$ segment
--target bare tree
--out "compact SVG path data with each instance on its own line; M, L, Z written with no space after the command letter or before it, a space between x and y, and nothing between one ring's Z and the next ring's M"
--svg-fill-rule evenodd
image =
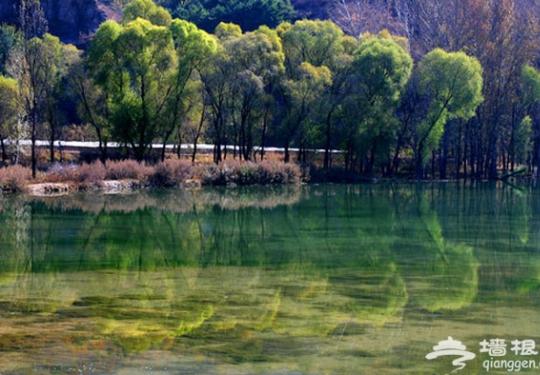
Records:
M366 32L373 33L377 33L383 29L388 29L391 33L404 36L409 36L407 19L408 15L408 7L400 5L396 8L397 4L393 6L390 2L367 0L336 0L333 8L332 15L335 22L347 33L356 36ZM395 0L391 3L400 2L404 2L401 0Z

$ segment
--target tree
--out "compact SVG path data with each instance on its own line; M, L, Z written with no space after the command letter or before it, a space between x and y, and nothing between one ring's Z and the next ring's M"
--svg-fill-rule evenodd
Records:
M525 116L518 125L513 135L511 142L511 171L514 171L515 165L516 163L523 164L530 166L531 154L533 137L532 120L530 116Z
M45 119L49 126L49 137L50 143L49 145L50 159L51 164L55 161L55 151L54 144L59 132L59 128L62 112L61 108L62 102L67 99L70 94L66 89L68 81L68 76L71 66L78 63L80 59L80 52L75 46L62 44L55 40L49 46L51 53L56 55L50 58L57 64L56 69L56 75L51 77L52 80L46 89L45 105L44 109L45 113Z
M39 0L17 0L17 5L19 26L23 34L24 40L29 40L35 37L41 37L47 32L48 24Z
M333 78L333 72L343 67L343 57L347 40L339 27L330 21L321 21L301 20L293 24L283 23L277 29L278 34L281 38L285 55L285 76L282 80L282 88L278 92L278 100L285 114L281 119L280 130L282 141L285 146L285 160L290 161L289 148L295 138L303 151L320 131L320 115L327 98L326 93L331 90L335 81L337 85L333 88L337 90L338 84Z
M175 19L171 25L171 29L177 56L177 64L176 71L173 78L173 84L171 94L166 105L165 118L161 134L163 143L162 156L162 161L165 157L165 151L166 143L171 136L176 130L178 137L178 149L180 148L182 135L181 126L184 119L190 111L199 106L201 100L200 73L212 55L217 51L218 45L217 39L213 36L200 29L194 24L187 21Z
M126 24L139 18L145 19L151 22L152 24L162 26L168 26L172 23L172 18L169 12L164 8L155 4L152 0L133 0L123 9L123 23Z
M11 65L12 75L18 79L19 85L19 93L24 106L26 117L30 125L31 147L31 156L33 177L35 178L37 170L36 142L37 138L38 127L42 122L43 109L46 109L50 103L48 101L58 83L61 76L64 53L64 47L58 38L49 34L45 34L42 38L35 37L25 42L24 47L18 56L14 57Z
M239 24L243 30L252 31L263 25L274 27L283 21L288 20L294 17L294 9L291 4L290 0L191 0L178 2L171 0L161 0L161 3L173 10L174 15L179 18L188 20L195 23L201 28L207 31L213 31L220 22Z
M353 66L354 77L353 81L359 115L358 122L358 132L362 148L369 153L368 157L367 172L372 174L377 154L383 155L388 160L390 146L394 144L399 123L396 117L397 104L404 89L411 75L413 62L409 53L400 43L386 31L378 35L368 35L364 37L354 55Z
M18 112L18 104L17 100L18 94L18 84L16 80L0 75L0 143L2 155L2 162L5 163L7 159L7 155L4 141L7 137L9 132L9 127L18 119L16 119Z
M300 160L314 128L314 109L318 107L318 103L321 99L325 90L332 85L332 73L328 67L324 66L317 67L307 62L300 64L298 78L289 80L285 83L286 95L289 104L287 116L285 119L283 132L285 152L285 163L290 161L289 148L292 141L295 137L300 147Z
M139 17L123 26L113 21L105 22L98 30L90 49L89 58L89 67L97 82L107 94L113 131L117 139L130 145L134 151L137 160L143 160L147 151L163 125L164 114L167 102L171 94L171 82L174 82L174 74L177 61L171 31L163 26L158 26Z
M427 111L423 119L416 127L415 152L417 173L418 178L423 178L423 168L432 151L437 148L444 132L447 121L451 119L462 119L467 120L474 116L477 108L483 101L482 90L483 81L482 76L482 68L478 60L461 52L448 53L439 48L427 54L420 64L418 72L419 80L419 92L427 101Z
M407 35L407 24L394 10L390 3L385 1L359 0L335 0L331 15L333 21L341 27L346 32L351 35L360 35L367 32L376 34L383 30L388 30L394 34L399 35Z
M326 66L332 70L337 62L344 49L343 40L344 33L337 25L330 21L325 21L301 20L293 24L285 23L281 24L277 29L279 35L282 39L283 47L285 52L286 60L287 76L292 79L298 74L302 74L301 64L306 62L314 66Z
M22 43L22 36L15 27L10 25L2 24L0 27L0 74L6 74L7 72L9 61L11 54L21 47Z
M110 120L109 108L106 95L102 87L96 84L87 68L87 61L82 59L72 65L67 76L71 93L75 96L77 103L77 111L81 119L93 127L98 140L98 146L101 162L106 163L108 151L107 150L107 145L111 135L112 127Z
M230 56L231 71L230 82L231 93L229 102L231 118L235 130L234 143L239 145L241 157L247 160L251 160L254 146L254 128L259 124L264 126L265 116L267 116L268 102L273 86L284 71L284 55L281 43L276 33L267 28L263 28L256 31L247 33L235 38L228 39L223 44L225 49Z

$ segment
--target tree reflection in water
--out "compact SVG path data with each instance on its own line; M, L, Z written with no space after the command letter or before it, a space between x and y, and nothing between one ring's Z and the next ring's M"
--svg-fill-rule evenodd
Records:
M499 306L522 310L525 317L540 284L538 198L535 189L519 191L506 187L455 185L318 186L296 188L145 192L123 196L77 195L56 199L13 197L0 201L0 316L3 320L0 349L9 358L19 357L20 369L39 364L69 365L76 358L99 356L102 367L121 368L125 360L157 351L200 356L224 366L235 364L240 369L265 371L278 365L307 372L318 369L345 374L356 367L391 374L403 365L399 350L426 319L432 322L427 336L451 327L467 336L482 329L481 311ZM464 319L475 314L476 325L456 326L454 320ZM422 353L429 345L409 347L409 351ZM418 370L432 364L420 362L411 365ZM9 369L6 361L0 361L0 371ZM52 349L56 354L43 358ZM57 353L70 353L66 359Z

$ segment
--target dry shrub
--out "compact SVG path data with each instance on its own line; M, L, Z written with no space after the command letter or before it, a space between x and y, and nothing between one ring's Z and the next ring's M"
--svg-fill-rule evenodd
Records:
M263 161L259 163L236 161L226 161L217 166L215 165L204 165L199 168L202 183L208 185L253 185L257 184L264 185L298 183L301 179L302 173L300 169L297 165L288 163L283 163L275 161Z
M11 192L23 192L31 178L32 174L30 169L17 165L4 168L0 168L0 190Z
M74 182L79 184L83 188L93 187L98 185L106 178L106 169L101 162L93 162L95 163L78 165L73 164L67 165L55 164L48 170L44 178L45 182L60 183Z
M98 185L105 180L107 172L105 166L101 162L97 161L90 164L84 164L80 165L78 169L79 173L79 178L78 182L88 187Z
M46 182L54 183L75 182L79 181L79 166L75 164L69 164L65 165L59 164L53 164L48 170L43 179L45 183Z
M194 169L190 161L182 160L175 160L171 159L160 163L155 166L153 172L149 177L149 181L152 186L159 187L170 187L179 186L188 179L192 179L194 175Z
M121 161L111 161L107 163L106 170L106 179L112 180L133 179L141 181L146 181L153 172L153 168L146 165L133 160L123 160Z

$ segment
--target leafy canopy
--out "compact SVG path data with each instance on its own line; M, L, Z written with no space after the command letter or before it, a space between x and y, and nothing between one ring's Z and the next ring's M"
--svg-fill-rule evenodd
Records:
M419 125L417 131L419 139L418 148L424 161L429 155L431 151L437 148L444 131L446 122L452 119L460 119L467 120L474 117L476 109L483 101L482 89L483 83L481 64L476 58L469 56L463 52L447 52L441 49L436 49L426 55L420 64L419 71L419 93L427 99L429 103L428 110L424 120Z

